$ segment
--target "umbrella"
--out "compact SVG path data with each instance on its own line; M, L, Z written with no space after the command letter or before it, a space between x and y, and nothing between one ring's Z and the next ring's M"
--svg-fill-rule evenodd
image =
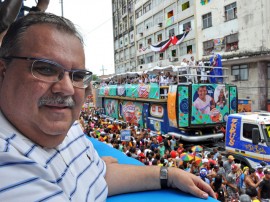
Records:
M203 149L203 147L199 145L196 145L194 146L190 149L194 152L201 152Z
M191 161L194 157L191 155L187 153L182 153L180 156L180 158L184 161Z
M194 162L195 162L197 166L201 166L202 164L202 159L200 157L196 156L195 155Z

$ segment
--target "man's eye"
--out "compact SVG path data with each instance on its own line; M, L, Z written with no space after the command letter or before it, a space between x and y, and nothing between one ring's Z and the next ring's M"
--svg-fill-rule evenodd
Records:
M85 72L74 72L73 75L73 80L76 81L83 81L86 75Z
M57 68L53 66L51 66L47 64L43 65L45 64L35 64L33 68L33 72L34 71L38 73L46 76L50 76L58 74L59 71L58 68Z

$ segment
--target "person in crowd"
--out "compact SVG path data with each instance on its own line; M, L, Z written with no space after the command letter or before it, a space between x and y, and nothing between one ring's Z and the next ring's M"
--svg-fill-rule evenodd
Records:
M214 179L211 183L212 184L210 184L212 188L216 195L217 200L222 201L220 202L225 202L226 190L225 186L223 184L222 175L218 175L220 174L216 175Z
M261 182L260 182L258 190L258 197L259 201L264 202L268 202L270 199L270 168L269 170L268 168L264 170L264 175L265 175Z
M163 157L165 154L165 149L164 142L160 142L158 149L161 157Z
M263 168L264 170L264 166L263 166L260 164L259 163L256 167L256 174L259 179L259 180L263 179L264 175Z
M257 199L258 194L257 189L253 187L249 187L246 191L246 194L250 196L251 200L251 202L260 202L258 198Z
M188 65L189 65L190 70L190 74L192 74L192 76L190 76L192 83L198 83L197 72L196 62L194 58L194 56L191 56L190 60Z
M243 171L239 178L239 183L240 193L242 194L246 193L246 187L245 180L246 178L249 174L249 167L247 166L246 165L243 169Z
M260 179L258 177L255 172L255 169L251 168L249 170L249 175L246 176L244 180L244 185L245 183L246 188L252 187L256 188L258 187L260 183Z
M228 198L231 200L237 200L239 197L239 191L237 185L237 178L240 176L237 176L237 172L239 168L238 167L236 164L232 164L231 166L231 170L226 179L227 181L227 186Z
M201 72L201 80L200 78L201 82L202 83L207 83L207 75L205 67L203 60L201 60L198 64L200 72Z
M240 194L239 201L242 202L251 202L251 200L250 196L246 194L242 194L241 196Z
M201 168L200 171L200 175L199 175L201 179L207 183L208 184L210 184L210 181L207 176L208 172L209 171L205 168Z
M172 135L170 141L170 146L171 150L174 150L176 146L176 139L174 135Z
M227 159L223 164L223 168L224 166L226 176L231 172L231 168L234 163L235 165L234 158L232 155L229 155Z
M197 89L198 96L194 102L193 101L194 106L197 110L203 114L210 114L210 112L214 107L215 109L215 104L214 100L211 96L207 94L207 88L204 84L203 86L199 86L198 91Z
M0 121L1 125L0 132L1 164L6 166L0 166L0 189L6 188L4 192L0 192L0 201L40 201L46 198L55 201L67 201L71 200L78 201L105 201L108 196L123 193L160 189L164 187L177 188L201 198L207 198L209 195L215 197L211 187L194 175L182 171L176 168L168 168L168 179L160 183L160 166L136 166L119 164L112 158L101 159L98 155L91 142L87 140L77 120L86 96L90 93L91 72L85 69L85 57L82 38L71 21L48 13L37 12L19 19L11 25L3 39L0 51ZM131 183L129 176L133 176L136 180ZM20 185L13 189L13 185Z

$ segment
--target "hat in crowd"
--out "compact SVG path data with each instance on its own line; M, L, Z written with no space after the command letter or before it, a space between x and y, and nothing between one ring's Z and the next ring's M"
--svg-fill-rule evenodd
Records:
M202 163L208 163L210 161L206 158L204 158L203 160L202 158Z
M206 168L202 168L200 171L200 177L205 178L207 176L207 172L208 172Z
M270 174L270 168L269 170L268 168L264 170L264 174Z
M235 164L232 164L231 167L232 171L233 170L240 168Z
M172 158L176 158L176 151L172 150L170 153L170 154Z
M228 158L230 160L234 160L235 158L231 155L229 155Z
M259 163L256 167L256 171L258 169L263 169L264 167L260 164Z
M219 168L219 165L216 164L212 167L216 168Z

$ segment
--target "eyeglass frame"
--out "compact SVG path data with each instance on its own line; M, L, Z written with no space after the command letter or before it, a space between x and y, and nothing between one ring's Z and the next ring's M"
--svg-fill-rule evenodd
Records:
M48 59L32 57L14 56L4 56L6 57L2 57L2 59L7 60L18 59L30 61L33 61L31 65L31 73L33 77L39 80L46 82L56 83L62 80L64 76L65 72L69 72L69 74L71 74L70 80L71 78L72 84L73 86L79 88L84 89L90 86L90 82L92 79L91 77L89 80L89 84L83 84L87 86L80 87L75 85L74 86L73 74L76 72L82 72L89 73L89 76L92 77L93 73L90 71L83 69L73 69L69 70L64 67L58 63L54 61ZM36 61L43 62L54 65L60 69L64 70L63 71L63 75L61 79L60 77L60 73L57 81L50 81L44 80L35 76L32 69L33 69L33 65Z

